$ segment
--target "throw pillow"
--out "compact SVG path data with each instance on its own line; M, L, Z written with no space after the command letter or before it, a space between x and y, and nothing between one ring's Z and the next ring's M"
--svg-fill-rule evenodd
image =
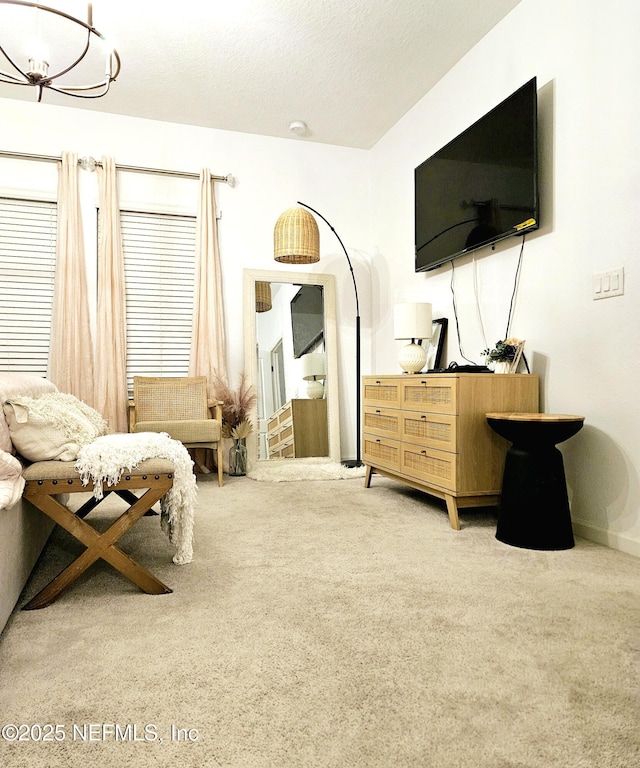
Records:
M22 466L16 458L10 454L0 449L0 510L11 506L18 501L24 488L25 482L22 476Z
M56 460L71 461L76 459L81 446L90 443L99 436L106 434L107 424L99 413L73 395L56 392L44 394L37 398L24 397L16 397L6 401L3 407L12 442L17 452L30 461Z

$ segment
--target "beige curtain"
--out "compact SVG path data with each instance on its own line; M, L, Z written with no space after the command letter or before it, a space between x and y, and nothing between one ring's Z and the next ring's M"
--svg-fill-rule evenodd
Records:
M124 265L118 196L116 164L113 158L102 157L102 164L98 166L99 202L98 281L96 367L96 408L108 422L110 432L128 432L128 399L126 373L126 307Z
M49 377L61 391L74 395L95 408L94 389L93 351L89 315L83 234L78 189L78 163L76 154L64 152L59 168L57 248L50 350L49 355Z
M211 388L212 378L215 374L227 383L226 338L222 283L222 275L218 243L215 200L213 183L209 169L203 169L200 174L200 188L197 221L196 248L195 288L192 341L190 355L189 375L206 375Z

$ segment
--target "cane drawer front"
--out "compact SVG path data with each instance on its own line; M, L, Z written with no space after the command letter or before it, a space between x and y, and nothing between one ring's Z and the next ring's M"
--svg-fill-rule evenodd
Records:
M399 408L401 401L401 379L393 376L369 377L365 376L363 379L363 406L379 406L391 408Z
M267 443L270 458L282 458L284 450L288 442L293 446L293 422L290 404L288 404L274 413L268 422Z
M267 425L267 432L271 433L277 431L280 426L284 422L292 417L292 409L291 402L288 402L276 411L268 418Z
M281 442L289 441L293 442L294 431L293 422L291 419L283 423L278 433L279 438Z
M439 450L426 448L402 442L400 472L408 476L446 490L457 491L457 478L458 458L456 454Z
M290 401L278 412L278 421L279 425L283 425L286 422L292 420L292 406Z
M290 458L295 457L295 444L293 439L280 445L280 458Z
M397 441L375 436L366 433L363 438L363 459L366 464L398 472L400 469L400 460L401 444Z
M395 439L400 439L401 431L401 424L402 412L398 410L394 409L381 408L369 406L365 406L363 410L363 432L373 435Z
M433 448L455 453L457 449L457 432L458 418L452 415L428 413L422 413L418 411L406 411L400 412L400 440L427 448Z
M413 376L408 380L401 381L401 408L408 410L418 410L424 412L441 413L455 415L457 411L457 401L458 379L451 377L440 377L436 376L422 377Z
M270 451L275 450L280 442L281 438L279 432L275 432L267 435L267 444Z

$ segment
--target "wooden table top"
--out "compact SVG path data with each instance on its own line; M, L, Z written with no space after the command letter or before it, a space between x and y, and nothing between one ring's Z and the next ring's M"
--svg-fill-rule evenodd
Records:
M514 421L543 422L567 422L584 421L586 417L578 415L539 413L525 413L521 412L501 413L494 412L485 414L486 418Z

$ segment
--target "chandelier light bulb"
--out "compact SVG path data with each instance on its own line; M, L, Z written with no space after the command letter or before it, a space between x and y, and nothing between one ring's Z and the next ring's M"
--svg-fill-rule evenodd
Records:
M29 60L48 62L50 56L50 52L47 45L39 35L38 35L31 38L26 45L26 55Z
M29 78L32 82L37 83L44 79L48 76L48 62L43 60L37 60L33 58L28 58L28 66L26 73Z

